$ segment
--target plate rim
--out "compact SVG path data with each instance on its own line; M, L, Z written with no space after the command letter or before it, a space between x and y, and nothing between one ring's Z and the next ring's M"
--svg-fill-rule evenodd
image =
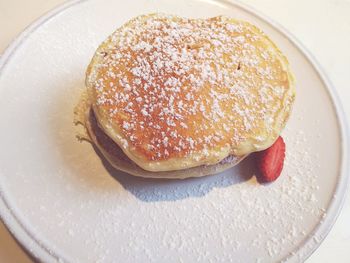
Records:
M305 261L320 245L324 240L334 225L341 211L345 201L350 183L348 154L349 156L349 128L341 102L334 86L320 64L307 48L290 32L277 22L267 16L253 7L238 0L206 0L210 3L220 3L226 6L232 6L241 9L262 20L289 40L308 61L315 70L320 80L324 83L325 89L334 109L339 130L341 152L338 178L333 197L328 205L325 218L321 220L306 239L299 243L295 251L284 259L289 262L299 261L300 260ZM34 258L42 262L57 260L62 260L66 261L64 256L52 251L26 229L7 201L0 186L0 218L16 241ZM0 74L18 48L24 43L28 36L57 15L76 5L90 1L88 0L70 0L55 7L35 20L20 33L15 38L7 47L0 57Z

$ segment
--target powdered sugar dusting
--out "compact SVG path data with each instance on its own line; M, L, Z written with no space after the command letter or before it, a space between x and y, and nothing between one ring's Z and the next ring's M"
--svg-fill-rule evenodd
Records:
M123 135L132 146L151 160L161 160L173 157L181 157L194 153L202 153L204 149L219 149L229 146L234 148L252 135L259 136L259 132L270 133L277 115L289 108L273 100L285 97L289 89L287 73L282 69L280 58L266 47L266 40L262 32L245 22L232 21L224 17L194 20L163 15L151 15L136 18L110 36L96 55L100 61L91 79L97 99L96 107L117 123ZM140 120L146 120L141 125Z

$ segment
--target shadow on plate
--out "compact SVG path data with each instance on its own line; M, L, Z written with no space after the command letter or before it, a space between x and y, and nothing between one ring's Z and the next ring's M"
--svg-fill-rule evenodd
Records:
M256 173L254 161L252 156L249 156L236 166L225 171L219 174L196 178L178 179L159 179L145 178L133 176L115 169L102 155L96 147L94 147L95 152L99 155L105 168L110 175L116 180L128 191L141 201L147 202L172 201L195 197L203 197L215 188L220 188L227 187L247 181Z

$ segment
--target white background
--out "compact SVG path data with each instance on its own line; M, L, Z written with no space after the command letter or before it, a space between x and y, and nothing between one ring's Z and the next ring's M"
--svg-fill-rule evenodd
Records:
M305 1L299 0L244 0L243 2L253 7L257 10L268 16L283 26L299 39L316 58L328 75L336 88L342 102L349 123L350 120L350 80L350 0L309 0ZM63 0L0 0L0 55L6 47L28 24L49 10L63 2ZM346 263L350 262L350 195L348 195L341 213L335 225L326 239L315 253L308 259L307 263L318 263L329 262ZM20 248L9 234L3 224L0 221L0 263L5 262L13 263L32 262Z

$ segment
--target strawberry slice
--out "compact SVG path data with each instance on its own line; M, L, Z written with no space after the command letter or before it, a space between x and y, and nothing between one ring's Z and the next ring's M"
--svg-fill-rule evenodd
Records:
M275 143L267 149L257 153L257 165L261 175L257 178L259 182L271 182L276 180L280 175L283 168L284 161L285 157L285 151L286 147L282 137L279 136Z

